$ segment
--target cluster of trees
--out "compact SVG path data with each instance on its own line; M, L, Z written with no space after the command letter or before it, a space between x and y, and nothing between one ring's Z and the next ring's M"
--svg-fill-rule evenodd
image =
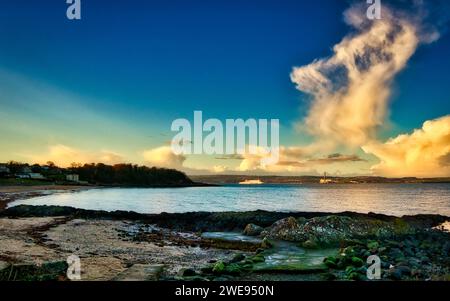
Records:
M141 166L130 164L124 164L108 165L100 163L96 164L95 163L82 165L78 164L73 164L69 169L71 173L78 174L81 180L87 181L92 184L111 185L115 185L153 187L181 186L192 185L193 183L185 174L177 170L161 168Z

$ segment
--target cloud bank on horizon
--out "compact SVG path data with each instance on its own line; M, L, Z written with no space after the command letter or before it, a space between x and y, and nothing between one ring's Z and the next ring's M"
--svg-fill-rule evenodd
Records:
M369 153L373 154L382 161L378 164L372 166L372 170L376 174L394 177L406 177L410 176L423 177L446 177L450 175L450 114L441 118L425 122L422 129L417 129L411 134L404 134L390 139L384 143L373 141L363 146L363 150Z

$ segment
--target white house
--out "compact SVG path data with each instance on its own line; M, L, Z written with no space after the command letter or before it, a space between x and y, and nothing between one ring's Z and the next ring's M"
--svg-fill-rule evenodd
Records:
M70 174L66 175L66 180L69 181L75 182L79 182L79 175L77 174Z

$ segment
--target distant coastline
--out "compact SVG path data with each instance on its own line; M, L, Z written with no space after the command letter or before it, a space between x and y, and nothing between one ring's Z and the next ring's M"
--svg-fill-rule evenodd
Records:
M244 175L190 175L189 178L196 182L219 185L230 184L238 184L250 181L256 178L265 184L320 184L322 177L320 176L266 176ZM363 184L372 183L407 184L434 183L450 183L450 177L442 178L416 178L412 177L402 178L391 178L371 176L338 177L333 177L331 176L326 178L331 181L332 184Z

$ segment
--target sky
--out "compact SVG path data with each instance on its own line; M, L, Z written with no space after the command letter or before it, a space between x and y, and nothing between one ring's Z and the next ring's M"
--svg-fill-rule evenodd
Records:
M309 174L408 176L427 177L450 176L450 58L450 36L447 32L450 8L446 1L382 1L382 20L369 20L366 16L367 4L363 0L347 1L326 0L310 1L189 1L183 0L81 1L81 20L67 20L65 1L0 0L0 162L12 160L31 163L44 163L50 160L67 167L72 162L102 162L110 164L124 162L181 169L189 174L259 174L304 175ZM170 148L172 121L178 118L193 119L194 110L202 110L205 119L280 119L280 161L271 167L261 164L261 155L224 156L218 155L175 155Z

